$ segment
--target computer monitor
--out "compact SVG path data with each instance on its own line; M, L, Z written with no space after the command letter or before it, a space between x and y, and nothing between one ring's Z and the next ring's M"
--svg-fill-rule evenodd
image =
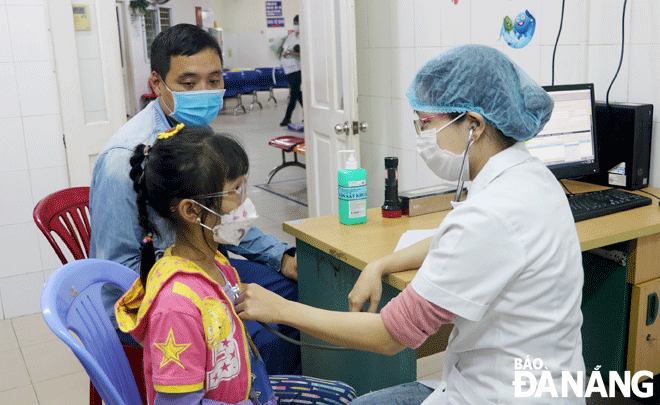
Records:
M575 178L592 174L598 173L598 149L596 129L594 121L594 112L595 104L593 83L584 84L545 86L543 87L554 100L554 108L550 119L541 132L526 143L527 148L532 155L539 158L553 173L558 179Z

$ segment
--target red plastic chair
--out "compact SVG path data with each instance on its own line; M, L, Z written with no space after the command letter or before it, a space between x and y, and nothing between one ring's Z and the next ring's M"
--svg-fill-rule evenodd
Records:
M63 264L68 262L54 237L53 233L60 237L71 253L76 261L88 257L91 230L88 213L89 201L89 187L77 187L63 190L53 193L43 198L34 208L33 217L37 227L41 230Z
M67 247L75 260L84 259L88 257L91 230L89 218L89 187L76 187L58 191L47 196L37 203L33 211L33 217L37 226L42 232L54 250L63 265L69 263L53 235L57 235ZM138 386L143 403L147 403L142 360L143 349L124 345L123 346ZM90 380L90 405L102 405L102 399Z
M268 145L278 148L282 150L282 163L271 170L266 183L270 183L274 175L285 167L294 166L305 168L305 165L297 160L297 154L293 152L295 147L305 143L305 138L288 135L286 136L282 136L272 139L268 143ZM286 153L292 153L295 161L286 161Z

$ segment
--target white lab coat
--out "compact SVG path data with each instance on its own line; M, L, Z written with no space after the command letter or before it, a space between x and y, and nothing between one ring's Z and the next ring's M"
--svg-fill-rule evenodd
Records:
M441 224L425 260L411 284L416 292L429 301L457 315L446 352L442 383L423 404L585 404L584 398L561 398L561 371L566 370L576 374L584 371L581 334L582 317L581 308L583 273L580 246L573 218L562 188L549 170L526 150L524 143L518 143L492 157L473 181L466 200L456 204ZM539 358L552 374L560 398L551 398L547 393L540 397L514 398L514 384L515 359L525 360L528 355L530 360ZM542 370L530 370L539 378Z
M285 73L286 74L290 74L301 70L301 66L300 59L292 55L288 55L281 58L281 65ZM294 51L295 45L300 45L300 40L298 34L297 36L295 31L294 33L289 34L284 43L282 47L283 49L283 53L287 51Z

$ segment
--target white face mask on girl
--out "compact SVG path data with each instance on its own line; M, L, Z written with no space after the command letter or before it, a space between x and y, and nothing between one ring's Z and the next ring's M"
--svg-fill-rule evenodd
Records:
M469 156L465 156L465 152L459 155L457 155L449 151L440 148L437 144L436 134L466 114L463 113L439 129L431 129L420 132L419 136L416 138L417 152L424 161L429 169L436 175L442 179L450 181L458 181L461 176L461 166L463 169L463 179L469 179ZM465 163L462 162L465 157Z
M251 227L253 222L259 217L253 204L249 198L246 198L243 204L228 214L221 215L210 209L196 202L200 206L210 212L221 218L221 222L212 228L200 222L201 226L212 231L214 241L220 244L229 244L237 246Z

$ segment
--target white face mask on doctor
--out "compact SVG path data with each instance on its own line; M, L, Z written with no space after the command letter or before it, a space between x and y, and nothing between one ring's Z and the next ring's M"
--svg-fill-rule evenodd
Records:
M461 177L461 170L462 168L463 179L469 179L469 157L465 155L465 150L462 154L457 155L447 150L441 149L437 144L436 134L465 115L465 113L463 113L439 129L431 129L422 131L419 124L420 120L416 120L416 127L418 131L418 137L416 138L417 152L432 172L442 179L450 181L458 181Z
M246 198L242 204L228 214L221 215L210 209L195 201L199 206L221 218L221 222L212 228L204 224L198 219L201 226L213 232L213 240L220 244L229 244L237 246L251 227L253 222L259 217L253 204L249 198Z

